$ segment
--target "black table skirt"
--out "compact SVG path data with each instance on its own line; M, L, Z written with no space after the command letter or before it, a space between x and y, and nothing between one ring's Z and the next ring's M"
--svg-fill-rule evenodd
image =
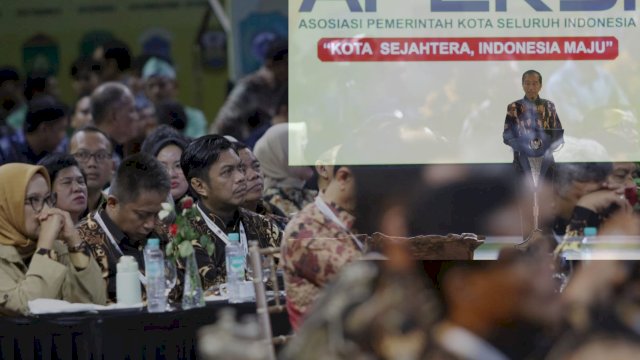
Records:
M226 302L207 302L207 307L182 311L160 313L148 313L146 309L134 310L116 310L94 313L55 314L32 317L4 318L0 317L0 359L184 359L197 358L197 343L196 332L201 326L214 323L221 308L230 306L235 308L238 319L245 314L255 314L255 303L230 304ZM290 334L291 330L286 313L271 316L274 335Z

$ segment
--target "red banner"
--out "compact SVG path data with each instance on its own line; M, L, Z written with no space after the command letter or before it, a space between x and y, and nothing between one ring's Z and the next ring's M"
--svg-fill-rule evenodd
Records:
M485 38L324 38L318 41L318 58L324 62L363 62L380 61L384 62L401 61L484 61L533 60L612 60L618 57L618 41L616 37L606 36L604 37L507 37Z

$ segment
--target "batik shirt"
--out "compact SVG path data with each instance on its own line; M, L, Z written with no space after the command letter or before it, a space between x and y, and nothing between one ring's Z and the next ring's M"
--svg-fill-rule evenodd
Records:
M248 241L257 240L261 248L279 246L282 234L278 227L270 220L263 216L242 208L238 210L231 221L224 225L220 218L200 204L200 208L204 211L225 234L234 233L240 233L240 221L245 230ZM208 235L213 241L215 249L213 254L209 256L204 248L198 243L194 243L194 249L197 263L203 286L205 290L212 286L221 284L226 282L226 253L225 251L226 243L213 232L208 226L204 219L199 220L193 219L191 222L192 227L199 233Z
M287 308L292 326L295 330L300 324L301 320L326 284L334 278L343 266L361 257L361 251L354 241L349 231L323 214L315 203L308 205L293 218L286 227L281 251L284 270L284 278L287 297ZM352 215L334 204L327 205L347 229L351 228L355 219Z
M503 138L504 143L512 147L516 151L520 151L521 146L516 139L525 136L534 132L538 129L550 130L557 129L562 129L561 123L556 111L554 103L545 99L539 98L532 102L526 98L515 101L508 105L507 112L504 125Z
M289 219L279 208L269 203L264 200L260 200L256 208L256 213L264 216L268 218L274 222L278 226L280 230L284 231Z
M105 205L95 213L92 213L83 220L77 225L77 229L82 240L86 241L102 272L102 277L106 281L108 301L112 302L116 302L116 284L117 264L121 255L126 255L133 256L138 264L139 269L144 273L144 262L143 249L147 242L135 242L119 229L115 223L110 219L105 210ZM165 244L169 242L169 236L163 225L157 221L154 231L150 234L148 238L159 238L163 248ZM99 213L106 227L113 236L115 241L118 244L119 252L111 242L105 232L95 219L96 213Z
M309 189L302 189L290 187L286 188L277 187L273 187L265 190L263 198L265 201L278 208L287 216L290 217L304 208L307 204L312 203L317 195L317 192Z

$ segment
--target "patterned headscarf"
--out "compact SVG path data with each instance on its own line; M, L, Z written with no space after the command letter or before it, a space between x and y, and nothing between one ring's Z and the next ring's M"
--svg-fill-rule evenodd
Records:
M36 244L34 240L27 238L24 211L24 206L28 184L32 177L37 173L41 174L46 179L47 183L50 183L49 175L44 167L31 165L20 163L11 163L0 166L0 244L14 246L23 257L28 257L32 255L35 250Z

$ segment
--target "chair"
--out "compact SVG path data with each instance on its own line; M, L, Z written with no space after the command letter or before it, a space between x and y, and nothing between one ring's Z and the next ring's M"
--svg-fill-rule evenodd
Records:
M465 233L461 234L434 235L425 235L407 238L403 237L394 237L379 233L374 233L367 243L369 251L381 251L385 242L390 241L408 242L410 251L415 260L473 260L474 250L484 243L483 239L474 234Z
M270 314L286 312L286 306L281 302L280 293L276 271L277 269L275 257L280 254L280 247L259 248L257 241L250 241L249 251L251 264L249 265L253 272L253 280L256 298L256 309L259 326L261 330L263 340L269 349L269 359L276 360L275 351L275 345L282 345L289 341L292 336L281 336L273 337L272 332ZM262 260L262 256L266 257L268 265L270 269L270 282L272 286L274 294L274 305L269 306L266 294L265 286L263 280L263 265L266 263Z

